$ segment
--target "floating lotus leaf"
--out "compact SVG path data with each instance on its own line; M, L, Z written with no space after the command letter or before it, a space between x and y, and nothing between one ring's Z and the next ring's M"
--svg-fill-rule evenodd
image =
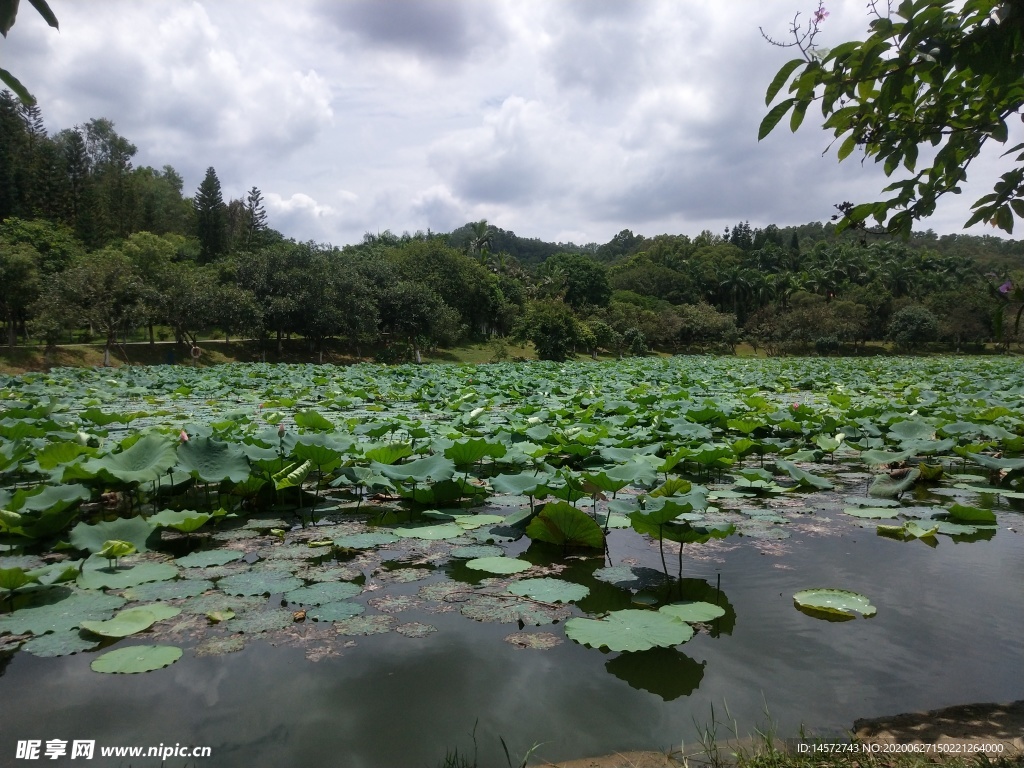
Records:
M971 453L967 455L972 461L988 469L997 471L1002 470L1009 472L1015 472L1024 469L1024 458L1000 458L992 457L979 453Z
M472 594L462 604L461 613L468 618L483 622L512 623L520 622L524 625L544 625L560 621L570 615L570 609L566 607L545 606L510 596L502 597L476 594Z
M910 470L904 476L895 478L888 475L882 475L876 476L869 489L869 495L873 497L890 498L895 498L914 486L920 476L920 471L915 468Z
M666 580L663 573L655 569L639 566L635 567L623 566L610 566L597 569L592 575L599 580L620 587L631 589L643 589L660 585Z
M165 435L151 433L143 436L124 451L89 460L82 465L84 470L97 474L103 472L122 482L131 484L155 481L176 463L175 442Z
M364 606L356 603L343 601L338 601L314 607L307 610L307 619L316 621L335 622L361 615L365 610Z
M341 601L356 596L362 592L362 588L358 585L346 582L327 582L303 587L285 593L284 598L289 602L304 605L323 605L329 603Z
M112 638L122 638L146 630L158 621L176 616L182 611L178 608L157 603L128 609L121 611L111 619L104 621L84 621L80 623L81 628L100 636Z
M499 547L491 545L472 545L470 546L458 547L452 550L450 556L454 558L465 559L469 559L491 557L501 557L505 554L503 549Z
M518 632L505 636L504 641L517 648L523 649L546 650L550 649L562 643L562 639L553 634L544 632L531 633L523 632Z
M83 522L75 526L70 532L69 541L74 548L88 551L95 554L101 551L107 541L114 540L126 541L134 545L137 551L141 553L149 551L148 541L156 536L157 526L139 517L129 518L89 525Z
M373 574L376 579L384 583L398 584L409 583L427 578L434 572L430 569L417 567L404 567L391 570L384 569L380 569Z
M539 515L534 518L526 528L526 534L532 539L563 546L581 546L601 549L604 545L604 533L598 524L587 514L565 502L561 501L545 504Z
M554 578L533 578L516 581L508 589L508 593L528 597L542 602L553 603L561 602L565 603L578 601L586 597L590 592L589 587Z
M195 552L175 560L174 564L180 567L188 568L218 566L237 561L243 559L244 553L236 550L219 549Z
M929 526L934 525L938 533L951 536L970 536L975 534L984 529L977 526L960 524L947 521L929 521ZM995 530L990 528L988 530Z
M395 535L405 538L413 538L427 540L431 540L454 539L464 534L466 530L454 523L442 523L442 524L413 527L397 527L392 530Z
M659 611L688 623L708 622L725 615L725 608L709 603L708 602L683 602L662 606Z
M282 629L291 625L294 621L294 612L287 609L276 608L265 610L254 610L231 619L223 624L229 631L247 634L255 634Z
M351 618L346 618L335 622L334 626L339 635L357 636L364 635L382 634L391 631L396 626L397 621L394 617L385 615L373 615L371 616L355 616Z
M238 635L229 635L225 636L209 637L205 639L196 646L195 653L197 657L220 656L239 651L245 648L245 638Z
M213 612L230 611L239 614L259 608L266 604L266 600L260 597L248 596L233 596L217 592L209 594L205 594L185 600L181 606L184 613L206 615Z
M38 657L49 658L66 656L91 650L101 641L83 637L78 630L64 630L32 638L21 646L22 649Z
M684 643L693 636L693 629L685 622L664 613L640 609L626 609L611 612L601 619L571 618L565 625L566 635L575 642L595 648L607 648L612 651L623 652L643 651L656 647L667 647Z
M21 608L14 613L0 617L0 633L24 634L29 633L38 636L50 632L59 632L77 628L82 620L107 619L126 602L123 598L98 592L85 592L71 591L64 588L53 588L40 599L49 601L43 604Z
M386 594L375 598L370 598L367 602L369 606L383 613L387 613L391 614L400 612L411 609L417 609L422 607L421 602L415 597L408 595L404 595Z
M183 533L191 533L200 528L211 519L212 515L191 510L178 511L166 509L149 517L149 523L162 527L168 527Z
M865 618L875 615L876 609L864 595L851 591L835 589L820 588L816 589L803 590L795 594L793 599L798 607L829 614L837 614L851 617L854 613L861 613Z
M112 568L107 565L105 560L94 555L87 560L83 570L77 580L78 586L84 589L122 589L136 586L149 582L165 581L176 578L179 572L174 566L164 563L143 562L133 566Z
M737 525L735 530L739 535L760 540L780 540L790 538L791 533L783 528L775 524L762 522L755 519L751 519Z
M134 601L156 601L196 597L214 588L213 582L205 579L178 579L174 580L141 584L125 590L124 595L127 599Z
M398 541L401 538L393 533L381 531L373 531L373 532L353 534L336 538L333 542L336 547L352 549L369 549Z
M444 602L460 602L465 600L471 591L466 584L449 580L443 580L421 586L418 591L418 595L425 600Z
M248 571L223 578L217 583L217 587L225 593L239 596L246 595L258 595L279 594L289 592L302 586L303 582L299 579L286 573L270 571Z
M514 558L503 557L490 557L478 558L471 560L466 563L466 567L474 570L478 570L496 574L509 574L521 572L527 570L532 567L530 563L526 561Z
M892 508L848 507L843 510L844 514L855 517L866 519L890 519L896 517L900 511Z
M997 522L995 514L990 510L966 505L954 504L948 510L949 517L954 520L961 522L975 524L994 524Z
M241 483L249 478L251 471L248 459L242 450L234 444L219 441L212 438L194 438L179 445L177 449L177 464L178 468L205 482L219 482L227 480L233 483Z
M923 419L907 419L891 425L889 429L889 436L899 441L915 439L924 439L929 438L934 435L936 427L930 422Z
M455 518L453 522L461 528L465 530L470 530L487 526L492 526L501 524L505 522L505 516L483 514L477 515L460 515Z
M818 489L829 490L834 487L832 483L826 479L805 471L789 461L779 460L775 463L779 469L785 472L800 485Z
M93 671L102 673L123 674L131 674L147 672L162 668L174 663L182 656L182 649L172 646L130 646L111 651L96 658L90 665Z

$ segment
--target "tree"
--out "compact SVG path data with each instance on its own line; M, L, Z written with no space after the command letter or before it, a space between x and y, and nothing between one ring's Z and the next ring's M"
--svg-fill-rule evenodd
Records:
M31 245L25 244L11 245L0 238L0 310L8 330L8 348L14 349L18 321L24 321L26 309L34 300L38 291L39 281L39 254Z
M769 134L788 113L793 132L799 127L809 106L818 101L825 119L823 127L834 132L840 162L859 148L890 176L902 166L910 176L883 189L894 194L879 201L837 206L843 215L837 228L862 227L869 216L887 231L909 237L913 223L932 214L941 195L959 192L969 166L990 140L1004 144L1008 137L1007 119L1024 106L1024 4L1016 0L903 0L894 11L890 0L883 12L880 0L870 0L868 7L873 15L866 40L845 42L826 51L814 42L827 13L821 3L805 27L796 16L790 30L802 55L781 67L767 89L766 104L770 104L789 82L789 96L771 108L760 124L759 140ZM993 192L976 201L966 227L984 220L1011 233L1015 216L1024 216L1024 154L1016 155L1013 167L995 184ZM938 148L928 167L918 169L919 149L924 145ZM1005 152L1010 155L1024 149L1021 143Z
M194 199L194 205L196 220L196 234L200 243L200 263L209 263L227 252L228 240L228 230L227 207L224 202L219 180L213 167L209 167Z
M516 334L519 339L532 341L539 359L563 362L572 354L574 347L582 339L578 323L571 311L564 303L555 301L532 302Z
M1 0L0 5L0 33L6 38L9 31L15 23L19 4L17 0ZM15 76L6 69L0 68L0 81L8 87L26 104L35 104L35 99ZM59 29L59 22L44 0L28 0L31 4L51 27Z
M902 350L908 350L920 344L934 341L938 338L940 330L938 320L933 313L923 306L914 304L903 307L894 314L888 326L888 338L896 343L897 347Z
M611 297L612 291L608 278L607 267L582 254L558 253L547 259L537 273L542 277L560 277L564 286L564 301L576 310L586 306L607 306Z
M266 211L263 205L263 199L261 191L254 185L247 194L245 206L245 247L249 248L258 244L262 235L268 228Z

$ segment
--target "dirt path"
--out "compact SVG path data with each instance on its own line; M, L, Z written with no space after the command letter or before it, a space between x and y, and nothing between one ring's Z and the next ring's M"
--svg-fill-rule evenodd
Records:
M988 752L987 756L993 759L1000 756L1024 756L1024 700L1008 704L970 704L921 713L908 713L892 716L855 721L852 732L856 739L864 743L978 745L1001 745L1003 751L999 753ZM542 763L551 768L676 768L685 764L681 755L655 752L629 752L557 763ZM701 763L700 755L690 755L688 761ZM727 754L731 749L723 746L723 752ZM959 755L970 757L970 752Z

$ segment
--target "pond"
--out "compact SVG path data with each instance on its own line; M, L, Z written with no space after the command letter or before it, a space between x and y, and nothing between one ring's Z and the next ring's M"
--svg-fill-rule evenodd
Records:
M614 524L599 548L557 546L522 534L534 498L495 490L473 504L416 504L381 491L354 499L350 486L329 487L340 468L302 480L302 522L284 486L268 510L254 508L186 535L163 526L159 545L112 568L78 560L82 576L18 597L16 617L55 600L56 590L124 597L116 607L160 603L182 611L124 639L104 639L76 625L41 638L78 637L89 649L51 659L23 649L0 657L5 720L0 752L11 763L20 740L94 740L100 746L208 745L211 758L177 761L182 765L336 764L349 766L436 765L453 749L472 754L474 735L482 765L505 765L502 738L514 759L539 742L537 757L551 761L631 749L668 749L696 742L716 718L719 739L771 726L780 736L841 733L856 719L977 701L1008 701L1024 697L1019 669L1024 566L1019 469L994 472L953 450L990 437L982 461L1021 436L1020 393L1007 363L895 364L887 373L814 361L741 368L700 360L703 371L676 361L601 369L611 394L594 410L575 393L594 369L541 370L564 391L509 393L533 368L495 367L491 381L461 369L399 369L399 377L441 390L436 410L458 416L432 420L405 405L401 429L360 449L414 442L422 427L437 456L478 434L513 445L551 445L534 474L573 480L630 465L615 447L642 452L645 427L661 444L660 457L689 445L694 454L674 469L610 493L588 488L572 503ZM719 616L691 622L692 639L642 651L612 652L573 641L573 620L692 601L717 605ZM705 493L688 524L729 535L679 544L629 528L629 513L641 509L666 476L683 478ZM307 394L284 406L288 433L334 435L345 412L345 433L367 435L391 413L365 397L341 410ZM142 674L98 674L91 665L104 652L143 644L181 647L178 661ZM942 475L894 493L876 493L891 468L864 460L867 450L911 450L910 467L941 465ZM876 613L843 617L797 608L793 595L814 587L848 590L868 598ZM203 433L193 406L173 399L131 404L132 412L168 410L165 432ZM172 484L165 506L176 511L227 502L228 487ZM540 577L587 588L569 603L550 596L516 597L515 584ZM492 491L512 465L487 456L464 474ZM148 565L175 565L173 579L101 583ZM302 429L294 416L310 403L334 425L331 432ZM529 570L507 574L475 569L471 562L499 554ZM42 552L12 544L0 567L32 566ZM841 447L793 454L826 430L845 432ZM651 394L626 392L639 375L661 381L659 399L626 408ZM995 518L968 531L946 517L952 507ZM172 370L116 374L115 380L139 388L139 377L195 376ZM3 425L6 455L13 455L12 419L28 420L12 405ZM902 377L915 377L918 391L898 399L890 395ZM691 383L714 375L717 415L708 414L709 387ZM13 382L22 409L38 381ZM800 417L795 426L768 417L781 407ZM769 448L740 457L744 435ZM955 527L919 537L913 533L938 521ZM363 375L379 378L378 393L395 384L379 369ZM46 416L82 419L71 404ZM956 391L928 384L966 376ZM854 392L858 378L871 376L878 386ZM357 384L329 380L350 399ZM528 440L500 438L503 432L533 431ZM103 410L129 410L127 403L109 400ZM945 438L947 425L955 446L932 451ZM468 416L488 404L491 421ZM931 434L911 437L924 418ZM731 452L700 464L723 445ZM253 418L248 433L268 429ZM97 515L76 524L100 525ZM599 430L605 442L586 443Z

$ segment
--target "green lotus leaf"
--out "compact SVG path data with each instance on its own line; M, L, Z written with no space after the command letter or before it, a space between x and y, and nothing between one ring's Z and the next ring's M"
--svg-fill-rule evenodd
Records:
M808 472L798 467L792 462L782 460L778 460L775 465L781 470L785 472L801 486L805 486L825 490L829 490L834 487L832 483L826 479Z
M164 509L148 518L150 523L160 527L168 527L183 533L190 533L196 531L212 518L211 514L189 510L179 511Z
M920 471L914 467L902 478L894 478L887 475L878 475L872 483L869 489L869 496L885 498L895 498L914 486L920 475Z
M514 558L503 557L491 557L477 558L470 560L466 563L466 567L475 570L479 570L495 574L509 574L521 572L527 570L533 566L527 561Z
M0 588L9 592L16 590L31 583L37 582L37 578L29 575L19 566L14 568L0 568Z
M837 614L851 616L855 613L859 613L866 618L875 615L876 609L865 596L852 591L836 589L819 588L804 590L796 593L793 599L797 606L829 614Z
M364 606L359 604L345 601L338 601L329 603L311 608L307 610L307 619L311 620L336 622L352 618L361 615L365 610Z
M340 464L342 452L326 445L307 443L298 441L292 451L292 455L300 459L307 460L317 467L319 471L326 473L332 470Z
M175 448L177 444L165 435L151 433L143 436L128 448L119 453L111 454L85 462L82 466L86 471L96 474L102 472L122 482L131 484L155 481L177 462Z
M98 592L81 592L68 590L62 587L50 589L44 598L48 602L19 609L13 614L0 617L0 634L5 633L21 634L30 633L37 636L50 632L59 632L77 628L82 620L107 619L126 602L123 598Z
M484 457L500 458L506 455L507 449L505 445L501 443L488 441L482 438L471 438L463 440L458 440L444 451L444 456L454 462L456 466L469 466L481 461Z
M874 466L893 464L902 462L914 457L916 453L915 451L907 450L896 452L891 452L879 450L868 450L861 453L860 458L867 464Z
M70 532L69 541L74 548L99 554L107 541L116 540L130 542L140 553L149 551L148 541L156 536L157 526L140 517L134 517L89 525L83 522L75 526Z
M236 614L240 614L261 608L266 604L265 598L253 596L233 596L218 592L213 592L186 599L182 604L183 613L202 615L206 615L212 612L221 611L231 611Z
M889 436L898 441L917 439L925 439L934 435L936 429L935 425L928 421L923 419L908 419L892 424L889 429Z
M526 535L532 539L563 546L580 546L600 549L604 547L604 533L598 524L587 514L563 501L545 504L542 510L529 524L526 529Z
M514 599L507 595L503 597L471 593L461 605L460 612L466 617L480 622L517 623L534 626L550 624L564 619L570 614L571 608L567 606L544 605L526 600Z
M101 673L122 674L131 674L147 672L169 666L178 660L182 654L182 649L172 646L150 646L140 645L116 649L100 656L93 660L90 666L93 671Z
M471 545L453 549L450 554L451 558L466 559L471 559L489 557L500 557L504 555L504 551L501 547L490 545Z
M392 465L404 458L412 455L412 447L407 443L396 443L387 445L375 447L366 451L364 457L371 462L375 462L386 465Z
M995 513L988 509L958 504L953 504L948 510L949 517L959 522L984 525L991 524L995 524L997 521Z
M217 587L225 593L238 596L249 596L286 593L303 586L302 580L286 573L271 571L249 571L224 577L217 583Z
M123 594L128 599L135 601L155 601L188 598L195 597L214 588L213 582L205 579L179 579L171 581L151 582L126 589Z
M995 470L1004 470L1008 472L1016 472L1024 469L1024 458L1000 458L992 457L979 453L972 453L968 455L972 461L988 469Z
M898 510L890 508L852 507L848 507L843 510L844 514L855 517L866 519L890 519L894 518L899 514Z
M565 630L568 637L578 643L596 648L604 648L618 652L631 652L648 650L657 647L669 647L684 643L693 636L693 629L683 621L661 612L638 609L627 609L611 612L602 619L573 618L566 622Z
M130 567L110 568L105 559L95 555L87 560L82 571L77 580L78 586L84 589L121 589L137 586L144 583L166 581L178 577L178 569L171 565L164 563L143 562Z
M186 568L218 566L237 561L245 557L242 551L222 549L224 550L211 550L195 552L176 559L173 564Z
M522 596L549 603L559 603L576 602L586 597L590 592L589 588L581 585L554 578L532 578L519 580L510 585L507 591L512 594Z
M371 462L371 468L374 472L385 476L393 480L409 482L435 482L451 479L455 472L455 465L453 461L439 454L434 455L402 464L392 465L387 465L376 462Z
M107 621L84 621L80 623L81 628L100 636L112 638L122 638L146 630L158 621L178 615L182 609L158 603L123 610Z
M543 488L546 482L550 480L550 475L543 473L536 475L525 473L516 475L510 475L502 474L490 479L491 486L496 493L534 496L539 488Z
M959 524L947 521L929 521L928 525L935 527L938 533L951 536L971 536L985 529L980 526ZM995 530L991 528L987 530Z
M429 541L439 541L443 539L456 539L464 534L466 530L453 523L441 523L437 525L429 525L409 526L390 529L394 534L404 539L423 539Z
M400 536L393 533L381 531L372 531L367 533L353 534L339 537L333 540L333 544L337 547L351 549L370 549L383 545L392 543L400 540Z
M336 426L320 414L314 411L299 411L294 414L295 424L302 429L320 432L330 432L335 430Z
M689 623L708 622L725 615L725 609L710 603L697 601L699 602L687 602L670 604L659 608L660 612Z
M329 603L342 601L360 594L363 590L359 585L346 582L324 582L292 590L284 594L283 598L289 602L304 605L318 606Z
M272 475L275 487L279 491L287 488L300 486L314 466L311 461L307 460L301 463L288 464L280 470Z
M128 555L135 553L137 550L134 544L121 540L107 540L98 555L108 560L115 560Z
M78 502L90 500L91 495L90 490L83 485L73 484L38 486L27 491L20 489L14 493L9 504L10 508L14 511L24 511L47 512L61 511Z
M897 507L901 506L900 501L893 499L882 499L866 497L847 497L843 499L845 503L861 507L881 508L890 507Z
M353 636L383 634L392 631L397 624L397 620L393 616L383 615L362 616L357 615L336 620L334 626L339 635Z
M177 464L178 468L205 482L219 482L226 480L235 483L241 483L249 478L251 471L247 457L242 450L233 444L216 440L212 438L195 438L180 444L177 449Z
M73 629L56 632L34 637L22 645L21 649L38 657L47 658L53 658L66 656L91 650L96 647L100 640L83 637L78 630Z
M284 629L294 623L294 614L292 610L280 608L265 610L254 610L226 621L224 625L229 631L247 634L256 634Z
M477 515L458 515L452 521L461 528L465 530L471 530L482 527L499 525L505 523L505 517L498 515L479 514Z
M692 491L693 487L692 483L682 478L673 477L669 479L663 484L650 493L650 497L680 496L688 494Z

